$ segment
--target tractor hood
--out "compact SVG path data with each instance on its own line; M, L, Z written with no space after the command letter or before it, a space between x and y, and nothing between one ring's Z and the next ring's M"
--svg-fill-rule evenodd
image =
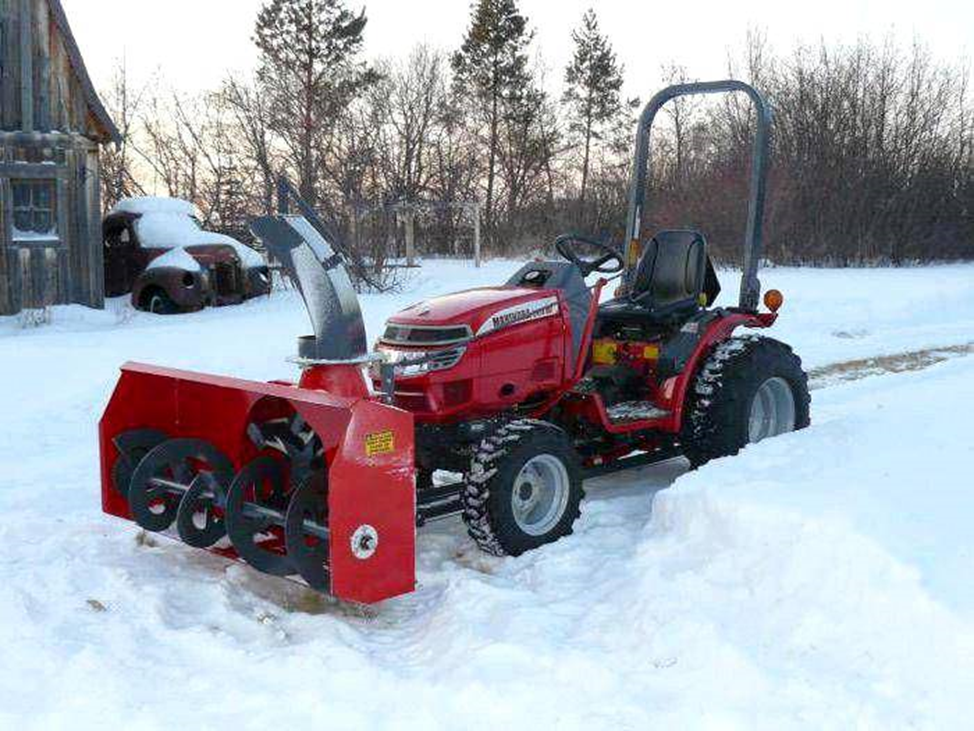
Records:
M506 327L556 314L559 310L558 297L553 290L511 286L501 286L471 289L425 300L406 308L389 319L388 325L391 330L396 327L415 328L468 328L471 336L483 335Z

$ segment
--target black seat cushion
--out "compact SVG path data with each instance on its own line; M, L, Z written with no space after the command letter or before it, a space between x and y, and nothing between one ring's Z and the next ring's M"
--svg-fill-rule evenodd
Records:
M639 260L629 293L600 307L600 318L648 320L661 323L682 320L696 313L701 308L701 294L707 294L707 305L714 301L720 289L712 264L707 254L706 240L699 232L691 230L666 230L658 233L651 239Z

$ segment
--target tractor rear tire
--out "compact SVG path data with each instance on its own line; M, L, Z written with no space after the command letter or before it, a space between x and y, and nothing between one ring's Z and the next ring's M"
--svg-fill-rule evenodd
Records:
M582 472L578 456L565 432L550 423L521 418L504 424L481 442L474 455L462 494L463 518L470 536L484 552L497 556L516 556L569 535L580 514L580 504L584 496Z
M694 468L721 457L735 455L748 444L786 432L805 428L810 424L810 397L807 378L800 359L788 345L773 339L759 336L743 336L728 339L715 347L697 374L691 387L684 415L683 443L684 453Z

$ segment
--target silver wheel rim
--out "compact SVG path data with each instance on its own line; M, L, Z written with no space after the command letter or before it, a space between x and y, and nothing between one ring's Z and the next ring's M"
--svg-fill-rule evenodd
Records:
M553 455L540 454L527 461L521 469L514 481L511 497L513 516L519 528L528 535L537 536L546 534L560 522L568 503L570 491L570 481L567 469L562 461Z
M749 443L756 443L768 438L793 431L795 427L795 402L793 390L788 382L780 377L774 377L765 381L757 390L752 401L749 415L748 438Z
M153 295L150 300L149 311L154 314L160 314L164 308L163 302L162 298L158 295Z

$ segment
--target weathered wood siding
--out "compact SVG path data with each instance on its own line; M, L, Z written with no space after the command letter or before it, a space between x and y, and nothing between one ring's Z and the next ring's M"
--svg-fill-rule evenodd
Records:
M49 140L37 147L0 143L0 251L0 313L9 314L24 308L44 307L53 304L74 302L100 307L104 301L103 258L100 225L99 177L97 147L85 138L75 137L71 139L59 138L55 144ZM13 180L41 180L53 182L56 204L57 238L49 240L17 240L13 228ZM30 150L34 156L52 156L57 162L28 163L16 160Z
M0 113L0 129L7 130L77 132L93 139L107 139L108 133L91 112L85 83L72 67L72 55L51 11L48 0L0 0L0 78L2 106ZM25 66L31 83L30 96L24 96ZM30 28L29 44L21 44L21 29ZM25 98L31 99L30 112L25 116L23 102ZM22 59L22 52L28 48L32 51L26 64ZM28 15L29 19L26 27L23 22Z
M96 307L103 307L104 295L98 145L117 134L92 89L60 3L53 0L0 0L0 314L12 314L23 308L41 307L57 303L76 302ZM54 181L58 237L44 240L14 240L12 181L32 179Z

